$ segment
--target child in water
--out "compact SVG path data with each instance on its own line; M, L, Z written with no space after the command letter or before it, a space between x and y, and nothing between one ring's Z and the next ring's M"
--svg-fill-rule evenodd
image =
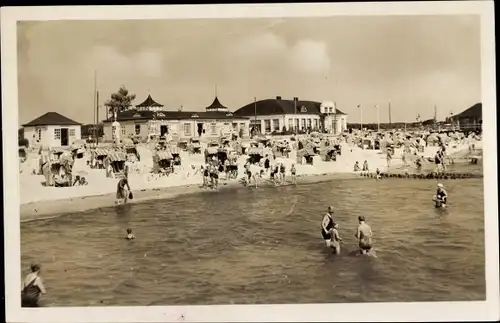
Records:
M132 240L136 238L135 237L132 232L132 229L131 228L127 228L127 235L126 239L128 240Z
M336 223L335 223L331 231L331 244L330 244L333 249L335 254L338 255L340 254L340 241L342 241L342 240L339 235L338 228L339 230L339 225Z

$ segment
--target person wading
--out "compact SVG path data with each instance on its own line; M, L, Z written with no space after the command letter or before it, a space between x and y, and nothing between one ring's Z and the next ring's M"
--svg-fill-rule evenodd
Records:
M371 227L364 221L366 221L364 216L359 216L358 219L359 223L356 234L355 235L358 240L359 244L359 254L365 255L369 255L372 251L372 232Z
M117 185L117 192L116 194L117 204L126 203L131 194L131 190L127 178L124 178L120 179Z
M36 264L32 264L30 267L31 271L25 278L22 285L21 298L21 307L39 307L38 303L40 294L45 294L46 292L40 277L40 266Z
M327 247L331 247L331 240L332 236L331 235L331 231L335 224L334 221L333 217L334 211L332 206L328 206L328 211L323 218L322 223L322 236L325 242Z

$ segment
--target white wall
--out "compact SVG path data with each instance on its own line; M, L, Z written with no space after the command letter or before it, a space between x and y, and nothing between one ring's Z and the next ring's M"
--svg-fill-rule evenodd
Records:
M233 127L233 123L237 123L236 134L239 134L239 129L243 128L244 132L244 136L249 136L250 120L240 119L216 120L192 119L188 119L184 120L159 120L154 122L150 121L142 121L138 122L133 120L120 122L122 133L122 138L125 138L136 135L135 128L136 123L140 125L140 137L145 138L149 135L150 127L156 127L156 132L159 136L161 125L167 125L169 133L172 135L172 139L189 140L187 139L198 137L198 129L197 124L202 122L205 133L205 137L219 137L222 130L224 134L230 134ZM103 128L105 141L112 141L112 127L111 123L105 122ZM215 124L215 132L213 132L212 124Z
M52 125L49 126L25 127L24 129L24 133L25 138L29 140L30 146L35 147L42 145L48 147L57 147L61 146L61 139L60 137L56 139L55 130L58 129L68 128L68 147L75 141L81 139L81 125L62 126Z
M347 129L347 115L327 115L329 116L325 116L325 129L330 133L335 133L337 134L342 132ZM336 124L336 126L333 125L334 121Z

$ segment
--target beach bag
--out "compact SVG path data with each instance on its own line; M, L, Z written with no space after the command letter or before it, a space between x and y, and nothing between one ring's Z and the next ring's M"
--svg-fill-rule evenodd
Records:
M134 197L132 192L130 191L128 195L128 199L132 200Z

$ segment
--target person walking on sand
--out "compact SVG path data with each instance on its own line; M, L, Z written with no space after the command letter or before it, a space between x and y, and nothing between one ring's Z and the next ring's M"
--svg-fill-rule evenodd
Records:
M333 218L334 210L332 206L329 206L328 209L327 213L324 215L321 226L322 226L322 236L325 242L327 247L331 247L331 240L332 238L331 231L334 226L334 220Z
M359 250L359 254L366 255L367 255L371 254L372 250L372 236L373 236L372 232L371 227L367 224L364 216L359 216L358 219L359 223L357 229L357 231L355 235L358 240Z
M117 204L121 204L122 202L124 205L127 201L131 192L130 186L127 178L123 178L118 181L116 194Z
M32 264L30 267L31 271L25 278L22 284L21 291L21 307L38 307L39 305L38 303L40 294L47 294L40 275L41 267L37 264Z

